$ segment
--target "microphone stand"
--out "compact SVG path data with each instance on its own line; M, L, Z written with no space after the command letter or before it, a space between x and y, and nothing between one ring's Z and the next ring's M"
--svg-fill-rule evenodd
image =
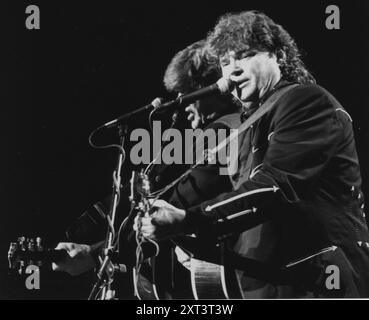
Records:
M126 114L97 128L90 134L89 139L90 144L94 147L98 147L92 143L92 136L99 130L104 127L110 128L118 124L119 135L120 139L117 167L113 174L113 194L109 216L107 217L109 225L109 227L106 238L105 248L103 252L103 261L96 275L97 279L89 295L88 300L93 300L97 298L98 294L100 294L101 300L114 300L115 292L110 288L114 278L114 273L116 269L111 260L114 253L114 247L115 233L114 226L116 214L116 210L119 202L121 179L121 170L126 156L124 148L126 135L128 131L128 125L122 120L129 120L132 116L147 110L154 106L151 104ZM176 110L172 117L172 123L171 128L175 125L178 119L179 110ZM166 107L178 104L179 100L177 99L163 105Z
M103 253L103 261L97 273L97 279L89 295L88 300L94 300L102 289L101 300L110 300L114 299L114 292L111 288L111 283L113 282L115 269L111 261L113 255L115 235L114 226L116 215L116 211L119 201L121 181L121 171L126 155L124 149L126 135L128 131L128 125L125 123L120 123L118 126L120 141L120 146L118 156L117 167L113 174L112 198L110 211L108 218L109 228L107 234L105 246ZM105 288L101 289L103 285Z

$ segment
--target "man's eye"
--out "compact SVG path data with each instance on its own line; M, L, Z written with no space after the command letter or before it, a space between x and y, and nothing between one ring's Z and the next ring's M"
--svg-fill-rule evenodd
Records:
M230 64L230 60L228 59L227 59L220 61L221 68L222 67L224 67Z
M241 52L239 53L237 58L240 59L248 58L256 55L256 52L254 51L243 51L245 52Z

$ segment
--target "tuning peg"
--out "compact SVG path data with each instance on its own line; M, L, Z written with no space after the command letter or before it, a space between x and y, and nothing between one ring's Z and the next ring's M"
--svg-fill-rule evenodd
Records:
M19 263L19 265L18 274L21 275L24 273L26 263L25 265L25 263L22 259Z
M36 250L39 251L43 251L42 240L42 238L41 237L37 237L36 240Z
M29 238L28 245L28 250L31 251L35 251L35 242L33 238L31 238L30 240Z
M26 239L23 235L22 237L20 237L18 238L18 242L20 249L20 250L25 251L26 249L25 245Z
M26 241L26 237L22 236L20 238L19 236L17 240L19 244L24 243Z

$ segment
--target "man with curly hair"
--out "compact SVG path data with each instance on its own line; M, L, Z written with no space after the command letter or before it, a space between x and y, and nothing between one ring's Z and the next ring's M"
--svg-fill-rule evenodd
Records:
M239 274L240 282L245 298L328 297L369 297L369 234L365 219L360 169L354 139L351 117L331 94L316 84L314 79L303 64L296 43L285 29L264 14L256 11L223 15L207 39L213 55L219 58L223 75L230 78L235 85L234 96L249 105L244 120L268 104L272 107L247 130L250 139L241 146L240 156L245 155L237 173L231 178L236 190L221 194L213 199L183 210L161 200L156 203L157 210L153 216L143 219L141 230L144 236L151 238L170 237L179 233L198 233L202 228L214 229L221 235L234 234L240 237L229 248ZM256 274L247 269L244 264L236 265L243 258L254 259L265 264L265 270L277 270L273 273L263 274L262 269Z

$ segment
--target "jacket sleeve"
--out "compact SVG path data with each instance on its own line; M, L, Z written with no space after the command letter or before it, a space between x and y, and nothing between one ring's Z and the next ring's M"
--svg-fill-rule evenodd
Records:
M298 203L314 184L334 153L342 134L342 126L337 117L335 111L334 103L321 87L311 86L300 86L285 95L274 109L271 118L270 132L268 133L269 143L262 162L257 171L235 191L224 193L211 200L186 210L186 222L188 230L195 231L197 226L217 222L224 222L228 223L235 217L243 217L236 227L242 231L253 227L271 218L277 218L280 213L269 209L285 205L292 206Z

